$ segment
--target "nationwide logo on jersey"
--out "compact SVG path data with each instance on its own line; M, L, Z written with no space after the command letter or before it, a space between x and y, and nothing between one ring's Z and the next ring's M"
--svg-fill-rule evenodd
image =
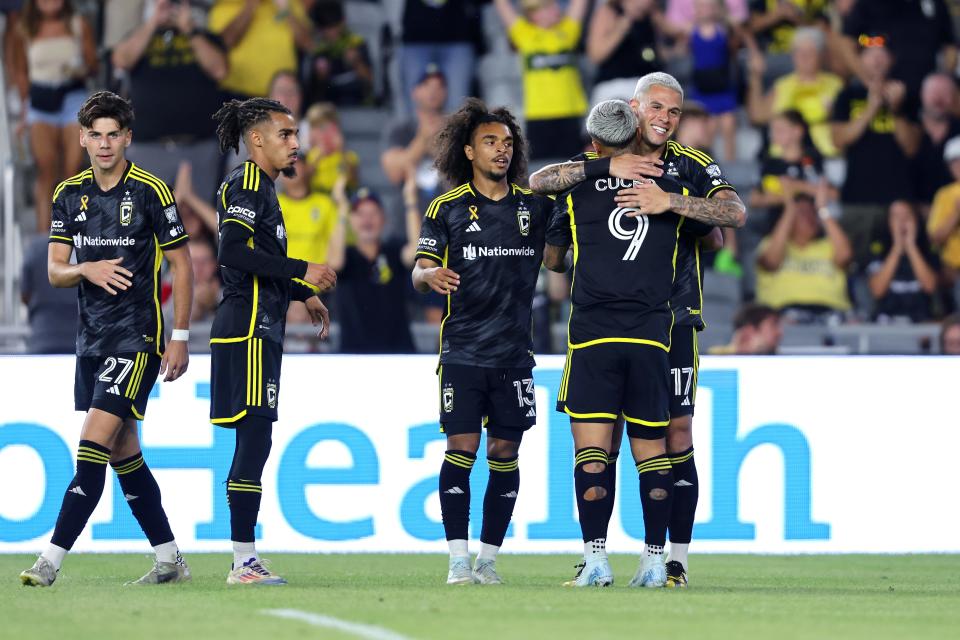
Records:
M168 222L172 224L176 222L177 218L177 211L175 205L172 205L166 208L165 208L163 212Z
M131 237L115 238L90 237L82 234L73 235L73 239L75 247L88 246L98 247L105 246L134 246L137 240Z
M532 247L510 248L505 248L501 246L491 247L475 247L472 243L463 247L463 259L471 261L481 257L535 257L536 252Z
M126 226L131 225L133 213L133 202L128 190L125 194L120 206L120 222L122 226Z
M443 411L446 413L451 413L454 408L454 389L451 387L445 387L442 391L442 399Z
M522 236L528 236L530 229L531 215L528 209L522 203L517 211L517 219L520 232Z

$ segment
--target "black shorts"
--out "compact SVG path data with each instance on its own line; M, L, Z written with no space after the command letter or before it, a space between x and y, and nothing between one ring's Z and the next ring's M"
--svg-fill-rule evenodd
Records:
M669 423L669 361L667 351L655 346L622 342L608 342L577 349L569 349L557 402L557 410L568 414L572 422L613 422L622 414L624 418L628 435L633 438L658 439L665 436L665 428Z
M536 424L536 402L534 382L531 368L491 368L468 365L446 364L441 366L438 373L440 384L440 415L441 431L449 436L470 433L480 433L483 426L487 426L488 436L520 443L524 432Z
M211 401L210 418L212 423L226 427L233 427L236 422L249 415L256 415L276 422L279 400L282 344L257 338L251 338L242 341L211 344Z
M77 356L75 371L75 410L85 412L95 408L113 414L124 420L130 418L143 419L150 394L160 369L161 357L153 353L136 352L94 356Z
M675 326L672 331L671 340L671 348L669 356L671 381L670 412L671 418L683 417L694 414L698 375L699 358L698 347L698 332L694 326Z

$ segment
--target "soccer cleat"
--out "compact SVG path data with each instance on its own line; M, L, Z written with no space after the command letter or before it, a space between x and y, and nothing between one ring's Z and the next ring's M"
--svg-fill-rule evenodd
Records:
M476 581L470 566L470 561L468 557L451 557L449 561L449 568L447 580L447 585L453 585L474 584Z
M565 582L563 586L578 587L587 587L591 586L604 587L612 585L614 581L612 570L607 559L603 559L586 562L581 565L577 565L578 571L576 576L573 580Z
M287 584L286 580L270 571L266 561L259 559L252 559L237 568L233 568L228 574L226 581L228 585L245 584L249 584L261 586L274 586Z
M474 582L478 584L482 584L499 585L504 583L497 573L495 567L495 561L489 560L482 560L478 559L475 564L472 574Z
M663 555L645 555L641 560L640 566L628 586L634 587L659 588L665 586L667 578Z
M666 564L666 579L665 588L686 588L688 585L687 575L682 564L678 561L668 561Z
M127 585L148 585L187 582L192 579L189 568L178 554L178 561L173 563L155 561L153 568L146 574L137 580L125 583Z
M20 573L20 580L23 585L28 586L50 587L56 579L58 572L50 561L42 556L40 556L31 568Z

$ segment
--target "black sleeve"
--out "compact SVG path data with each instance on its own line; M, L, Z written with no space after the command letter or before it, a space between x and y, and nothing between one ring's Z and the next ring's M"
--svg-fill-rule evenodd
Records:
M294 279L291 290L291 298L296 301L305 302L310 298L316 295L315 291L303 283Z
M67 207L64 202L69 197L65 194L61 193L57 193L52 204L52 214L51 225L49 235L49 242L55 242L74 246L73 234L71 228L71 218L67 211Z
M550 219L546 235L546 243L553 246L564 247L569 247L572 242L572 235L570 223L569 207L572 196L568 192L557 196Z
M685 218L680 231L696 238L700 238L710 234L715 227L699 221L689 218Z
M696 197L711 198L720 190L735 190L726 178L718 164L710 157L703 153L704 159L684 158L687 164L687 170L690 180L694 187L694 192L689 194Z
M436 199L428 209L422 222L415 259L428 258L440 265L444 264L444 256L449 242L446 221L443 216L445 211Z
M152 229L159 243L160 248L165 251L185 245L188 235L185 230L173 197L168 187L164 184L162 189L155 188L146 190L146 205L150 218Z
M246 225L234 224L223 224L221 228L218 260L221 265L241 271L264 277L293 279L291 278L301 278L306 274L307 262L282 256L275 256L260 252L248 246L247 242L253 234Z

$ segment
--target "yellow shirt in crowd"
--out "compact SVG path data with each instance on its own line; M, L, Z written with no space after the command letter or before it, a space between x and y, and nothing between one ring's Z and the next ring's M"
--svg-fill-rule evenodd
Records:
M932 233L934 229L942 224L951 214L960 203L960 183L955 182L940 188L936 193L931 208L927 225L928 233ZM941 260L947 265L956 269L960 269L960 225L948 236L940 254Z
M326 194L312 193L302 199L294 199L285 194L278 194L278 199L282 210L287 237L287 253L289 257L316 263L326 263L329 244L337 223L337 208L332 198Z
M840 311L850 310L851 305L847 292L847 282L845 274L833 261L834 252L830 239L822 238L813 241L804 247L788 242L785 257L780 269L774 272L766 271L758 264L756 290L757 302L779 309L791 305L817 305ZM769 239L764 239L758 249L758 254L765 250Z
M266 96L269 89L269 84L275 73L282 70L296 71L298 67L293 32L286 18L279 13L274 3L260 1L248 29L234 48L230 49L228 55L229 73L220 86L229 91L246 96ZM217 0L209 12L208 27L214 34L221 34L229 24L243 9L246 0ZM301 19L307 20L300 0L290 0L290 11Z
M312 149L306 153L306 163L311 166L313 172L310 183L310 188L312 192L332 193L338 177L342 174L356 175L356 170L359 165L359 159L356 153L352 151L338 151L325 156L321 155L320 149ZM359 185L347 183L348 190L354 190Z
M833 143L829 123L833 102L843 87L843 81L833 73L820 72L814 82L801 82L795 73L791 73L777 80L774 85L774 98L773 111L778 114L791 109L800 112L809 127L811 138L821 154L827 157L836 156L838 152Z
M522 59L525 116L529 120L539 120L580 117L587 112L587 103L580 75L576 49L581 33L581 24L567 16L551 29L538 27L524 18L517 19L509 30L509 37Z

